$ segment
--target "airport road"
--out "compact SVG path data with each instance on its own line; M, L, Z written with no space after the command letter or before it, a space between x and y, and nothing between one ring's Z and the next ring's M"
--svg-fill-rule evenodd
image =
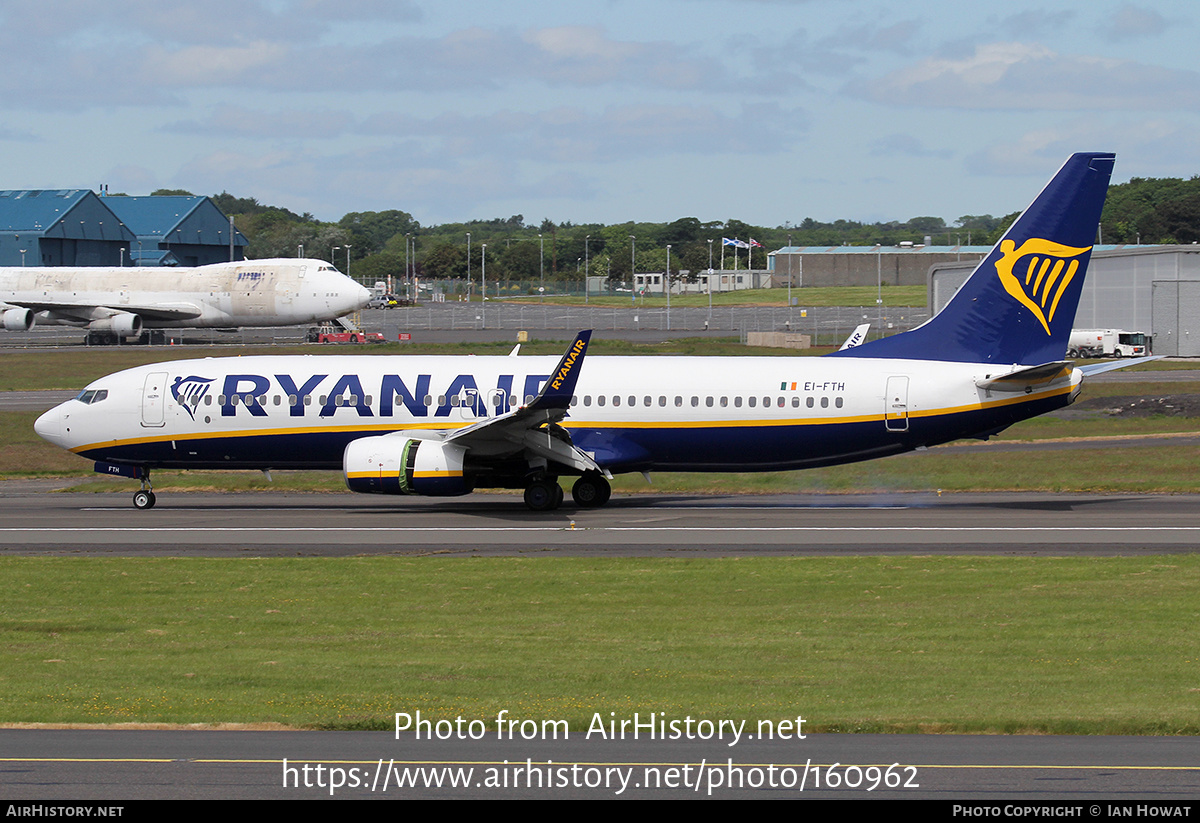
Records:
M0 730L4 800L269 799L506 798L754 798L925 799L1029 805L1066 802L1086 806L1079 817L1092 816L1086 808L1097 801L1169 803L1194 799L1200 760L1200 738L1072 737L1066 736L806 735L804 740L731 740L670 740L604 740L577 730L567 739L497 740L494 718L480 718L488 732L482 740L418 740L410 733L379 732L66 730ZM418 769L437 769L445 781L454 768L467 786L434 788L420 778L415 786L395 787L396 773L414 775ZM330 767L340 769L345 785L330 792ZM524 784L533 770L552 785L530 788ZM881 781L893 763L892 780L900 784L889 789ZM485 782L493 776L509 786L489 787ZM832 790L825 785L830 775L843 784ZM284 786L284 757L288 760L290 785ZM748 723L744 731L758 738L754 724ZM391 763L388 788L381 773Z
M619 494L602 510L581 510L568 503L555 512L539 514L527 511L516 494L482 494L456 499L394 498L338 494L249 493L237 494L161 493L155 510L135 511L128 494L55 494L16 480L0 484L0 555L197 556L351 556L355 555L716 557L872 554L1123 555L1193 552L1200 544L1200 495L990 493L986 494L754 495L731 496Z

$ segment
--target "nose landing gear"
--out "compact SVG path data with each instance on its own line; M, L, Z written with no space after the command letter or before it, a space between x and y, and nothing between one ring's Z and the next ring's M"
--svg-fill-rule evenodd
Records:
M153 491L148 470L143 470L141 474L141 489L134 494L133 501L135 508L142 510L153 508L156 502L156 496Z

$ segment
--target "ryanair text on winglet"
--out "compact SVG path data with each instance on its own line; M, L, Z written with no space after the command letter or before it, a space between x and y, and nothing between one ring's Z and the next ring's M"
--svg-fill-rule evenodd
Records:
M564 358L563 364L551 382L551 386L556 390L560 389L564 381L570 373L579 356L582 352L586 345L583 340L577 339L573 347Z

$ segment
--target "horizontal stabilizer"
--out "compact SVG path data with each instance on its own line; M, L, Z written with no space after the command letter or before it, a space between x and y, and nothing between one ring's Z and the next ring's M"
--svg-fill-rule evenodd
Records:
M978 387L989 391L1010 392L1026 392L1034 388L1042 387L1060 379L1069 379L1073 365L1067 361L1057 361L1027 368L994 377L990 375L975 381Z
M1157 356L1152 356L1136 358L1128 360L1120 360L1115 362L1095 363L1076 367L1086 376L1090 376L1142 364L1153 361L1163 359L1167 355L1161 355Z

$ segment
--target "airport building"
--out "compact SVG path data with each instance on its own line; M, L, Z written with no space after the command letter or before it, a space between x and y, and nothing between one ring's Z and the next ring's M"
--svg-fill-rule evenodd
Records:
M763 270L713 270L711 276L706 268L698 272L691 272L687 270L672 271L671 294L706 294L710 292L710 280L712 293L717 293L750 289L766 288L770 286L770 274ZM640 294L664 295L666 278L664 272L651 272L634 274L633 292Z
M0 266L194 266L245 259L246 236L233 229L231 245L231 223L210 198L199 196L119 196L101 197L89 190L0 190Z
M898 246L834 246L808 247L788 246L768 253L768 271L773 274L775 286L786 286L789 275L793 286L840 286L925 285L930 267L935 264L969 262L972 266L988 254L991 246L931 246L927 239L926 244L902 244Z
M24 190L0 191L0 266L112 266L129 265L129 249L137 243L134 235L97 195L89 190Z
M1166 245L1094 246L1074 325L1078 329L1110 329L1144 333L1151 336L1153 354L1175 356L1200 356L1200 245ZM975 263L947 263L930 266L927 283L930 309L935 313L942 309L970 274Z
M208 196L192 196L157 195L153 196L112 196L103 198L103 202L137 237L129 253L135 265L144 266L176 265L189 267L245 259L245 251L248 241Z

